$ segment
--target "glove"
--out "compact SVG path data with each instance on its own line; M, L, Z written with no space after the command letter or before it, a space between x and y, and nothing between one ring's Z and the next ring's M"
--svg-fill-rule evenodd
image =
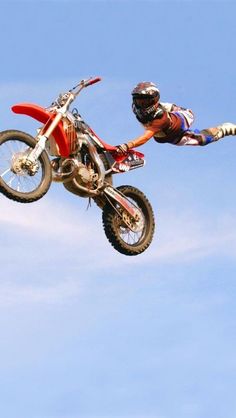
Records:
M119 154L126 154L129 148L127 144L125 143L117 146L116 147L116 152Z

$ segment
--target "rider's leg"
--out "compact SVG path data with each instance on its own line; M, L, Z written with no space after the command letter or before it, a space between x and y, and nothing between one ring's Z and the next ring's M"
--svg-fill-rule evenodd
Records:
M204 136L204 140L202 145L206 145L210 143L218 141L218 140L223 138L223 137L232 135L236 135L236 125L232 123L228 122L220 125L216 127L212 128L205 129L199 132Z
M213 142L215 142L222 138L226 136L232 135L236 135L236 124L234 124L227 122L229 123L223 123L223 124L216 127L201 130L201 131L197 130L197 129L193 131L186 131L184 135L181 139L177 144L178 145L198 145L203 146Z
M190 130L186 131L180 140L176 145L181 146L188 145L195 146L199 146L205 145L210 142L210 140L212 137L210 133L205 134L196 129L197 130L191 131Z
M214 134L215 140L218 140L226 136L232 135L236 135L236 124L230 123L231 122L227 122L220 125L216 127L218 128L214 128L218 131Z

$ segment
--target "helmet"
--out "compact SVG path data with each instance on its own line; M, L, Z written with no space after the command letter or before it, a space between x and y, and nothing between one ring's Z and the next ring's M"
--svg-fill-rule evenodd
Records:
M133 89L132 94L133 102L132 107L135 114L138 120L142 123L146 123L152 120L156 117L156 113L158 109L160 94L159 90L155 84L151 82L141 82Z

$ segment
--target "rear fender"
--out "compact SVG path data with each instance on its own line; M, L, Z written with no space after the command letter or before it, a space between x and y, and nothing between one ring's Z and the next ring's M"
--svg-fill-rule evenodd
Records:
M50 113L45 109L37 105L28 103L22 103L14 105L11 108L14 113L27 115L40 122L46 124L49 120L54 118L55 114ZM52 135L54 138L59 148L60 155L64 157L69 157L69 148L67 138L65 132L63 128L63 124L64 123L60 122L54 130Z

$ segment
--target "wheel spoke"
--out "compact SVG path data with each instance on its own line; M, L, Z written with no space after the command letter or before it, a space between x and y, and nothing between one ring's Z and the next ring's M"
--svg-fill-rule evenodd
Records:
M129 245L137 245L141 239L145 228L143 227L141 231L133 231L127 226L123 227L123 221L121 224L121 220L119 216L117 214L117 219L116 223L117 225L117 229L122 240ZM137 209L137 204L135 206Z
M7 184L10 185L11 188L11 183L15 180L15 176L12 175L12 176L9 180Z
M4 176L11 171L9 167L7 170L6 170L2 173L0 175L2 178Z

